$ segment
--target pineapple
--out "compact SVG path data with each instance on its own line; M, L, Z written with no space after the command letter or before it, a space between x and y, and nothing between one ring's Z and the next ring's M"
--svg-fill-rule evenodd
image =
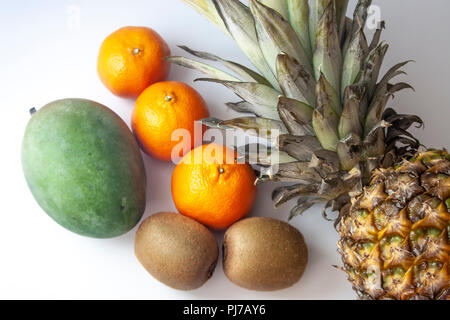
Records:
M184 0L232 37L258 71L211 54L181 47L195 57L220 63L232 72L228 72L196 59L174 56L168 59L174 63L201 71L209 77L200 80L220 83L235 92L242 100L228 103L228 107L244 115L238 118L223 121L215 118L204 119L203 123L211 127L246 131L258 136L258 148L267 152L258 154L256 168L260 174L258 181L293 182L275 189L272 196L276 207L295 198L297 203L291 211L291 219L317 203L324 203L324 217L330 209L338 213L336 224L340 237L338 249L342 256L343 269L360 297L370 299L450 299L449 257L450 253L450 158L445 150L419 150L422 144L407 131L412 125L423 126L418 116L398 114L386 105L395 92L412 87L405 82L391 83L394 78L404 73L401 69L409 62L398 63L380 77L381 66L389 45L379 41L384 24L380 23L369 44L364 31L371 0L358 0L352 19L346 16L348 0L248 0L248 6L238 0ZM237 150L244 159L251 159L253 150L248 146ZM280 132L276 139L268 139L268 132Z
M450 158L446 151L432 150L420 153L416 157L403 161L391 168L379 168L374 170L370 184L364 188L364 192L342 208L340 213L342 218L337 229L341 237L338 243L346 271L355 289L362 298L419 299L450 299L450 213Z

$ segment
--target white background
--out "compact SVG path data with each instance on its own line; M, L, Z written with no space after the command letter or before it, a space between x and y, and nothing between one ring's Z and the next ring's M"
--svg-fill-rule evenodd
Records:
M99 81L96 72L97 51L102 41L108 34L122 26L131 25L152 27L166 39L174 54L182 54L176 45L185 44L192 48L211 52L235 61L246 62L245 58L233 42L214 26L179 0L107 1L24 1L0 1L0 94L1 114L0 239L0 298L14 298L187 299L353 299L355 296L344 274L331 266L340 263L336 248L337 235L331 223L324 221L318 206L291 222L305 235L310 254L309 264L301 281L289 289L266 293L247 291L232 284L225 277L220 263L211 279L200 289L188 292L172 290L153 279L140 265L134 255L133 244L136 228L124 236L108 240L98 240L82 237L67 231L55 223L39 208L28 189L22 174L20 159L21 139L29 117L28 110L32 107L38 108L55 99L71 97L89 98L104 104L118 113L128 124L134 101L114 97ZM426 129L414 131L426 146L448 147L450 108L450 40L450 2L446 0L401 0L393 1L374 1L381 9L382 18L388 22L383 38L392 45L386 57L385 67L411 58L417 62L407 66L408 80L416 89L415 93L408 91L398 94L393 102L400 112L418 114L426 121ZM159 211L175 211L170 192L170 177L174 166L144 156L148 178L148 204L144 217ZM200 74L174 65L169 79L192 84L206 99L212 115L222 118L230 118L235 115L225 109L224 102L239 100L220 85L191 82ZM274 210L269 196L274 185L259 186L257 203L250 214L286 219L291 205ZM224 233L216 232L220 244ZM76 16L79 10L79 24Z

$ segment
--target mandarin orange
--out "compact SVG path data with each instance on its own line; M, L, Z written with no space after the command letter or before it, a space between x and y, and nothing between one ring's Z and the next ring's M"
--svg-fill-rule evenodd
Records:
M169 73L170 69L170 63L164 59L170 55L170 50L168 45L159 34L152 29L145 27L123 27L109 35L103 42L100 49L97 62L97 70L100 78L103 83L110 91L116 95L124 97L136 97L146 88L155 82L165 80Z
M180 144L179 137L172 137L176 129L184 129L189 136L187 137L188 148L180 149L174 156L182 156L195 146L197 141L194 132L196 121L209 116L207 105L201 95L194 89L185 83L172 81L165 81L156 83L147 88L137 99L132 115L131 123L134 134L144 152L158 159L168 161L172 160L172 152L176 146Z
M227 147L215 144L208 144L198 147L188 153L174 169L171 186L173 200L179 212L215 229L222 229L226 228L236 221L246 216L252 207L256 197L257 189L254 183L256 178L254 171L250 165L237 163L235 151Z

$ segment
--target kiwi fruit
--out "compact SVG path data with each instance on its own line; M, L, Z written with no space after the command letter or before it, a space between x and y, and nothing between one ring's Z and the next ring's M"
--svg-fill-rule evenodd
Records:
M135 253L138 260L153 277L170 287L182 290L191 290L200 287L211 277L217 262L219 251L217 242L213 234L204 226L191 218L172 212L161 212L153 215L144 220L137 231L135 239Z
M247 289L259 291L270 291L283 289L291 286L300 280L306 267L308 259L308 251L303 237L299 230L287 223L275 219L263 217L253 217L236 222L225 232L223 248L223 266L225 274L229 280L237 285Z

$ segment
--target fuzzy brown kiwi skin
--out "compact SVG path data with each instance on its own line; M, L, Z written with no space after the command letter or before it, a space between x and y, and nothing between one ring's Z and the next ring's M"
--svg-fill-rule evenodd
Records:
M300 280L306 267L308 259L308 251L303 236L298 230L287 223L272 218L258 217L243 219L233 225L225 232L223 247L223 270L229 280L237 285L250 290L265 291L281 290L291 286Z
M184 290L193 290L203 285L212 275L216 266L219 252L217 241L212 233L204 226L192 219L172 212L161 212L153 215L142 222L136 234L135 243L135 255L144 268L155 278L161 282L175 289Z

